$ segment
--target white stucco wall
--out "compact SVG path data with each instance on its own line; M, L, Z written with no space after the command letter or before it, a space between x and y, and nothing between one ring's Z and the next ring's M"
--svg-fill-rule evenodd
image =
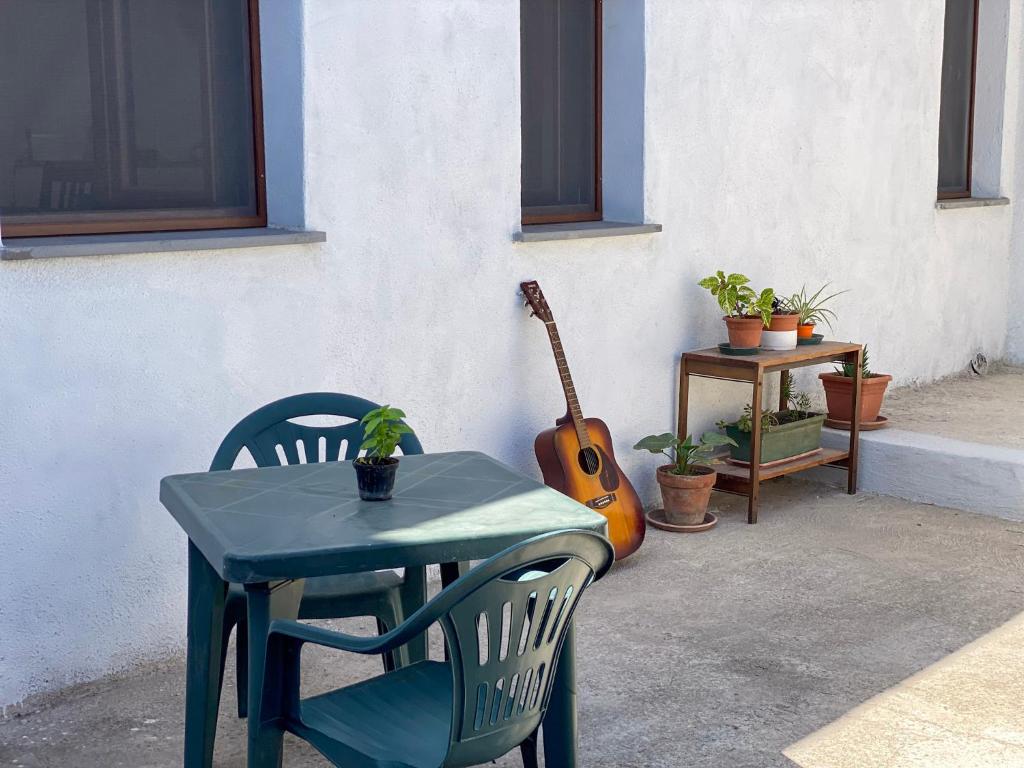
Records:
M1008 316L1006 356L1013 363L1024 364L1024 314L1020 309L1024 304L1024 206L1014 205L1012 213L1012 230L1009 261L1011 269L1008 302ZM1009 47L1006 108L1006 123L1019 126L1024 119L1024 5L1013 3L1009 15ZM1024 147L1019 139L1004 152L1005 175L1010 178L1014 189L1019 190L1024 189Z
M0 357L6 364L0 422L0 705L183 647L185 552L184 538L156 500L161 476L204 468L225 431L251 408L286 394L322 388L351 392L404 407L428 450L478 448L536 475L531 439L564 410L542 325L525 313L515 292L521 279L538 278L554 307L585 411L609 422L623 464L647 499L654 499L652 461L628 450L637 437L674 425L678 352L720 341L724 332L714 305L695 282L716 268L738 270L786 292L827 280L853 291L838 302L837 338L868 341L875 367L904 383L956 372L978 350L996 359L1005 351L1011 208L937 211L934 206L943 0L866 0L854 3L647 0L643 211L663 234L518 246L510 240L519 219L519 4L509 1L306 0L304 75L306 225L329 232L326 246L0 264ZM745 390L698 382L692 392L698 427L733 412Z

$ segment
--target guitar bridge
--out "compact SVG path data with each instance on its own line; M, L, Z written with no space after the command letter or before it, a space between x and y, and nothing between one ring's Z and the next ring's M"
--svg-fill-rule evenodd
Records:
M596 510L603 509L607 507L616 501L616 496L613 492L587 501L586 505L591 508Z

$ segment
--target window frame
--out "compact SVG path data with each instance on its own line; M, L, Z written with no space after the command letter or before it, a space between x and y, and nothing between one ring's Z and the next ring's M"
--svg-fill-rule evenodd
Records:
M80 213L80 218L71 221L65 213L62 221L17 223L6 220L0 212L0 226L6 238L111 234L253 228L267 228L266 154L265 150L259 12L259 0L247 0L248 9L250 65L250 85L252 97L255 184L256 188L256 213L248 216L222 216L178 215L156 209L139 211L135 216L129 210L110 214L99 212ZM213 210L201 208L193 211Z
M937 190L937 200L968 199L972 197L973 181L975 114L976 97L980 9L980 0L973 0L974 8L972 33L973 37L970 76L971 82L968 112L968 121L965 178L965 188L961 190ZM942 95L940 86L940 100Z
M594 164L595 182L594 197L595 203L593 211L577 213L540 214L527 214L522 211L521 224L525 226L539 224L591 222L603 220L602 164L603 69L603 0L593 0L595 8L594 105L594 128L595 150ZM522 193L520 203L522 210Z

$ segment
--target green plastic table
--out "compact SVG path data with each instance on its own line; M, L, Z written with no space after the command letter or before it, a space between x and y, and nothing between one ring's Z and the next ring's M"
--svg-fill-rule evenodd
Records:
M244 584L248 594L249 656L248 765L252 768L278 768L282 747L279 731L260 727L260 693L262 689L267 632L271 619L296 617L305 577L483 559L530 537L555 530L578 529L607 533L606 518L479 452L454 452L402 457L392 501L363 503L358 497L354 472L349 462L298 465L171 476L161 482L160 500L189 536L189 603L184 765L188 768L211 766L217 712L219 680L214 659L222 652L221 628L217 620L230 581ZM546 765L572 768L577 765L575 655L572 629L564 644L545 725Z

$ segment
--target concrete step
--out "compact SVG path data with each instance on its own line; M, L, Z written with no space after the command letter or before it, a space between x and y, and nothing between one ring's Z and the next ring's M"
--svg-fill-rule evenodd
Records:
M860 489L917 502L922 502L1024 522L1024 450L1007 448L891 428L861 433L859 483ZM825 428L823 432L823 446L842 448L848 445L849 433ZM817 479L835 482L839 472L824 468L813 471Z

